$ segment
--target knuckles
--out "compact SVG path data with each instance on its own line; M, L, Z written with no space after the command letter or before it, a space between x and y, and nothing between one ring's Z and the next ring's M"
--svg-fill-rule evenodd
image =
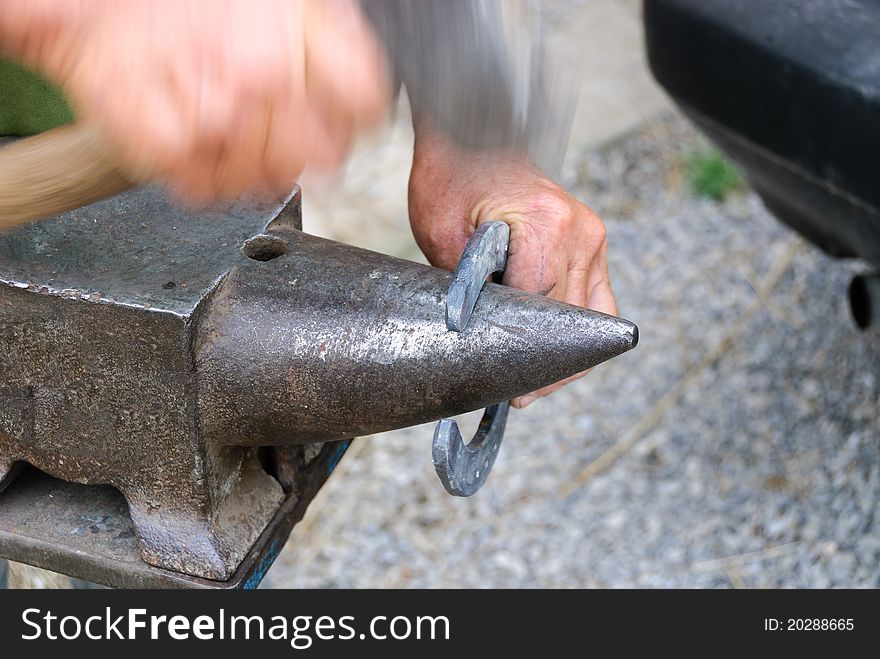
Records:
M607 230L600 218L587 206L555 184L551 187L536 191L531 199L535 215L534 222L540 226L541 233L551 241L557 241L563 244L585 244L598 249L607 241ZM527 215L525 222L530 225L530 219Z

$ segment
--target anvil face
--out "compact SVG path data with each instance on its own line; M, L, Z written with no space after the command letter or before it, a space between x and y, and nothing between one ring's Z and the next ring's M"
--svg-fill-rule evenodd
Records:
M14 467L26 462L53 476L77 483L111 485L124 493L147 562L204 578L227 579L284 499L281 486L260 467L256 449L214 445L203 440L198 412L193 329L195 319L216 287L237 261L246 260L241 245L271 224L300 228L299 194L279 204L244 203L222 212L185 213L148 188L0 236L0 489L12 479Z
M272 221L295 228L301 228L299 192L278 203L243 202L221 211L186 212L155 190L147 188L135 191L0 236L0 281L5 285L67 298L131 307L154 313L165 313L189 319L234 264L246 259L240 251L244 241L261 234Z

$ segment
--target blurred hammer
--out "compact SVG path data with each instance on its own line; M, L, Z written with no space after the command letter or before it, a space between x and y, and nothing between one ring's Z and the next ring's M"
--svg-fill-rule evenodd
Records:
M524 0L449 0L441 3L415 0L362 0L363 9L382 39L397 78L405 84L415 112L429 114L436 125L464 147L478 149L518 148L552 176L561 162L568 137L574 105L572 86L559 81L559 68L547 60L536 16L527 11ZM12 144L0 150L0 231L99 201L141 183L122 170L95 127L77 122Z

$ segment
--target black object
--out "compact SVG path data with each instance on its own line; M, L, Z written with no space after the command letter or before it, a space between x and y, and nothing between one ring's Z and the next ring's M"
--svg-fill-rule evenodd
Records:
M654 75L681 107L743 170L772 213L834 256L859 256L880 268L880 1L868 0L644 0L644 18L649 62Z

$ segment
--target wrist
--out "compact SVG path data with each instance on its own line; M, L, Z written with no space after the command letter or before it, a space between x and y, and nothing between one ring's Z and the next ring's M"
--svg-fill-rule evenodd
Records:
M466 172L490 171L519 172L530 177L543 175L526 154L516 149L480 150L463 147L441 130L435 127L429 118L414 117L414 143L413 172L426 175L435 180L463 175L467 176Z

